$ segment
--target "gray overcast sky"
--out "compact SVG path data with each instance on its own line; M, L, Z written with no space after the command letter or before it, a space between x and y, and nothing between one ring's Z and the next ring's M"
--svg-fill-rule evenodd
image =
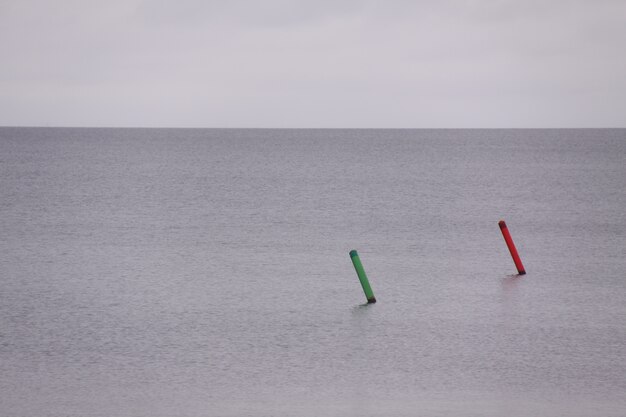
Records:
M380 1L326 0L304 1L272 0L259 1L161 0L0 0L0 125L77 126L248 127L626 127L626 0L550 0Z

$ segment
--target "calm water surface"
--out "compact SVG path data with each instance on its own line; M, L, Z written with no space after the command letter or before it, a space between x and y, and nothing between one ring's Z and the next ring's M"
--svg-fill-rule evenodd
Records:
M520 416L624 417L626 409L626 130L221 130L0 128L0 416L233 416ZM347 252L357 248L379 303L367 306ZM505 218L528 273L518 278L496 222Z

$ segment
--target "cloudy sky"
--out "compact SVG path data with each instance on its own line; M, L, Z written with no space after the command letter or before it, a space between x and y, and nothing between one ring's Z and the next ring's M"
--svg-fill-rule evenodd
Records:
M0 125L79 126L280 127L626 127L626 0L386 0L292 0L247 1L243 0L0 0Z

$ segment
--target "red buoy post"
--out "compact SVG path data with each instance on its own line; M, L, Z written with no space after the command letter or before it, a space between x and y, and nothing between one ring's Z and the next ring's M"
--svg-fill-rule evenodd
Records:
M502 220L498 223L505 241L518 271L519 275L523 275L526 273L516 248L507 227L506 222Z

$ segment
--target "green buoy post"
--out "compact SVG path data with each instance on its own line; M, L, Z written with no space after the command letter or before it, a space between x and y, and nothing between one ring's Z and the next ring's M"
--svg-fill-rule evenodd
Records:
M359 257L356 250L350 251L350 256L358 277L362 286L364 292L368 303L376 303L376 299L374 295L367 277Z

